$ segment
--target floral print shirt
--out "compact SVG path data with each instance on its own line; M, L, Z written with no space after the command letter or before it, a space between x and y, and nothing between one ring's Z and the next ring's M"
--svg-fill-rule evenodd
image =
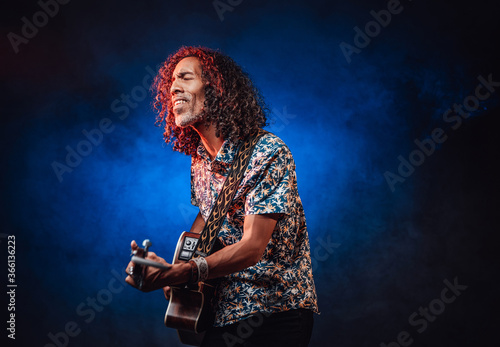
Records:
M242 238L245 215L274 213L282 215L277 224L263 256L257 264L239 272L223 277L217 286L215 305L216 316L214 325L219 327L236 322L257 312L271 313L300 308L309 309L318 312L317 299L312 272L309 242L304 211L298 192L295 171L295 164L290 150L281 139L268 132L258 142L250 159L250 163L239 187L231 207L218 235L221 242L226 246L237 242ZM210 159L201 141L196 154L192 157L191 174L191 197L193 205L198 206L204 219L207 220L230 168L239 144L226 140L214 160Z

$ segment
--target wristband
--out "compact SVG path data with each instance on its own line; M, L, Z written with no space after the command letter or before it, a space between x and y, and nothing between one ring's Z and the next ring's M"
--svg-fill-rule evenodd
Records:
M197 268L198 274L197 282L204 282L208 277L208 269L209 271L207 260L203 257L198 257L190 260L191 263L191 261L196 264Z

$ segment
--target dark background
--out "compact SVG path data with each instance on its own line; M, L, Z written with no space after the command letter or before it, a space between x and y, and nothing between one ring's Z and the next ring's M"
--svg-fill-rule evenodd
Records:
M497 251L499 88L459 123L442 119L446 111L475 93L479 75L500 82L498 46L499 11L495 1L457 2L401 0L402 9L348 62L339 45L343 42L354 46L355 30L374 20L370 12L387 9L387 1L237 1L219 17L212 1L73 1L51 8L53 16L35 15L43 9L37 1L9 2L2 11L1 66L2 229L0 233L2 301L2 322L9 320L7 285L8 234L15 236L16 282L15 341L7 338L7 323L0 328L2 339L19 346L180 346L175 332L162 326L166 303L161 292L143 294L124 284L124 268L129 259L129 240L152 239L154 251L170 260L180 231L187 230L196 214L189 197L189 157L174 152L162 142L162 129L155 127L150 95L145 93L152 70L181 45L200 45L221 49L244 67L265 97L271 111L269 129L287 142L296 160L299 189L306 209L321 316L317 316L311 346L395 346L399 334L404 346L487 346L497 344L500 306ZM419 159L415 140L429 142L435 128L443 129L445 141ZM387 172L398 175L399 158L410 160L420 162L403 182L387 183ZM22 36L23 18L32 23L34 14L40 27L15 48L9 40L9 32ZM442 303L442 290L455 281L461 286L453 302ZM430 312L424 323L423 308ZM84 134L93 134L93 145ZM445 291L445 300L456 295ZM108 131L99 136L98 127Z

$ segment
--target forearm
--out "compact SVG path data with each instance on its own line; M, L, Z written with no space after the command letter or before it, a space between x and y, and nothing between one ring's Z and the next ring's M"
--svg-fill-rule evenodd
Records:
M263 254L260 249L253 246L248 242L242 241L226 247L214 253L206 258L209 269L209 279L221 277L232 273L240 271L256 264Z
M208 279L218 278L232 273L240 271L256 264L261 257L263 252L258 248L252 246L250 242L242 240L242 241L226 247L205 258L209 268L209 275ZM182 263L178 264L173 264L170 270L160 273L162 286L169 285L176 285L186 283L191 280L191 264L187 263Z
M245 218L243 238L238 242L225 247L205 258L208 265L208 279L218 278L236 272L240 271L256 264L261 258L271 237L279 215L252 215ZM191 264L186 263L180 264L173 264L171 270L164 272L161 277L161 282L165 285L174 285L188 282L191 278ZM195 225L201 226L195 221L191 230L196 229Z
M190 232L195 233L201 233L201 231L203 230L205 223L205 222L200 212L199 212L194 221L191 227Z
M240 271L256 264L261 259L273 232L278 219L279 215L268 214L270 215L253 215L245 217L244 234L241 240L234 244L227 246L211 255L206 258L209 269L209 279L220 277L236 272Z
M158 288L161 288L165 286L174 286L184 284L188 282L191 278L191 265L187 263L182 263L180 264L172 264L171 270L161 272L159 275L160 278L159 283L160 283Z

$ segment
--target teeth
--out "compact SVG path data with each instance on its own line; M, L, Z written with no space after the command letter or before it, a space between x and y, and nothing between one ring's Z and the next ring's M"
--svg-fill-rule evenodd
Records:
M185 100L177 100L176 102L175 100L174 106L184 103L188 102Z

